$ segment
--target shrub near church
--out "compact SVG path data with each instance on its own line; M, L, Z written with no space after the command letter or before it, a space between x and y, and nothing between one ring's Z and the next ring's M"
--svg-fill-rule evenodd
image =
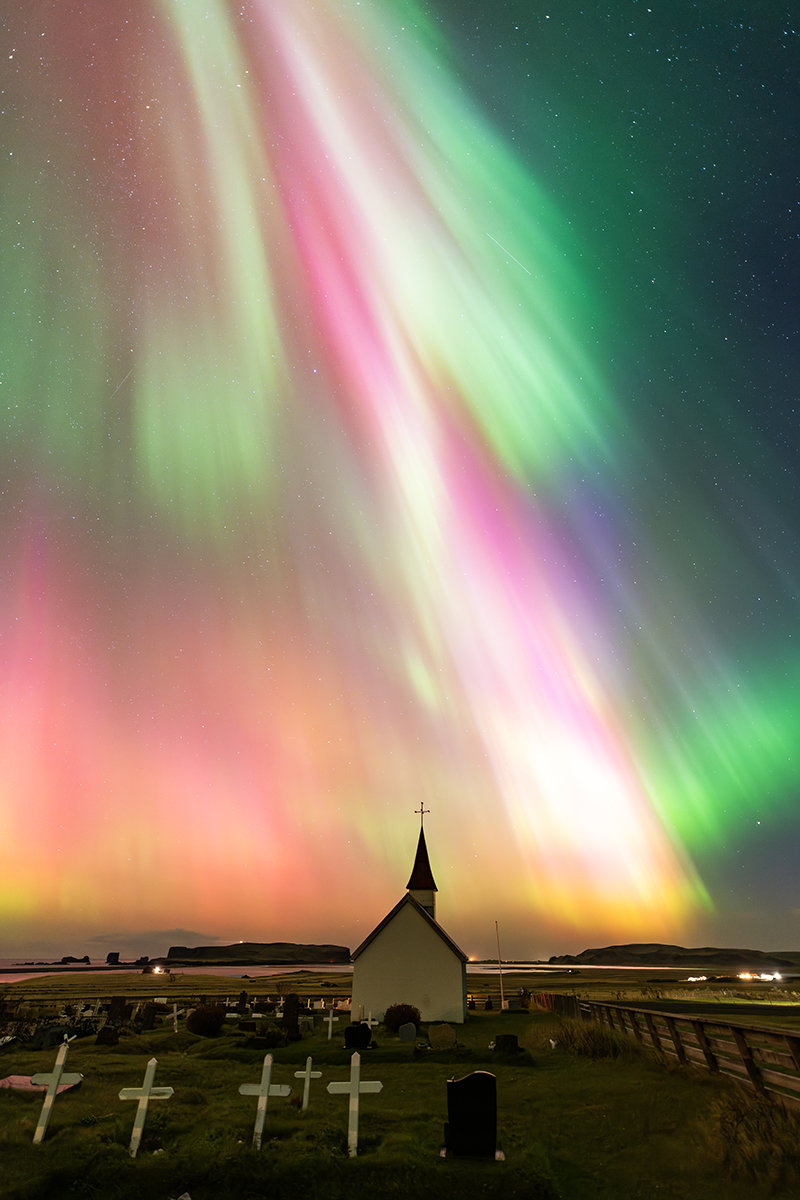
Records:
M421 1014L419 1009L414 1005L399 1003L388 1006L384 1016L384 1025L388 1032L396 1034L402 1025L413 1022L418 1033L421 1021Z

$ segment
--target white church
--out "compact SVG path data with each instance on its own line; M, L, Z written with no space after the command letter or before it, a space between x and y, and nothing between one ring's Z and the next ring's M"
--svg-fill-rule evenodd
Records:
M435 898L437 889L430 867L424 832L421 825L415 860L406 893L353 953L352 1015L354 1020L371 1012L374 1018L381 1019L386 1009L394 1003L414 1004L419 1010L423 1021L463 1023L466 1017L467 1003L466 956L435 919Z

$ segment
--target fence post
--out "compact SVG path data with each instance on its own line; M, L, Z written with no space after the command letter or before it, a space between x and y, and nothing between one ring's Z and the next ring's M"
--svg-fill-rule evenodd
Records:
M670 1034L679 1062L684 1066L688 1065L685 1051L681 1041L680 1034L673 1018L668 1015L664 1015L664 1019Z
M789 1035L785 1035L785 1039L796 1069L800 1072L800 1038Z
M698 1020L691 1020L691 1024L703 1053L709 1070L715 1073L719 1073L719 1067L715 1056L711 1048L705 1033L704 1027L702 1022Z
M658 1052L662 1052L662 1048L659 1036L655 1027L655 1024L650 1013L646 1012L644 1015L649 1034L654 1047Z
M642 1043L643 1039L641 1030L638 1021L637 1014L631 1010L628 1010L628 1016L637 1042Z
M756 1064L743 1032L740 1028L730 1025L730 1029L749 1077L756 1091L762 1094L766 1093L761 1074Z

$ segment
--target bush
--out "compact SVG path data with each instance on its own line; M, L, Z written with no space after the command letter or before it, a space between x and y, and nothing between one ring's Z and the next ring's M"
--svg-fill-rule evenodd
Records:
M194 1034L207 1037L217 1036L222 1028L225 1018L225 1010L223 1006L198 1006L189 1015L186 1022L187 1029Z
M774 1188L787 1186L800 1180L800 1114L793 1110L787 1110L781 1103L756 1094L742 1087L735 1087L728 1096L712 1103L709 1114L704 1123L707 1140L712 1151L734 1177L741 1177L754 1181L767 1179Z
M384 1025L388 1032L397 1033L401 1025L414 1022L418 1033L421 1022L421 1013L417 1007L409 1004L400 1003L389 1006L384 1014Z

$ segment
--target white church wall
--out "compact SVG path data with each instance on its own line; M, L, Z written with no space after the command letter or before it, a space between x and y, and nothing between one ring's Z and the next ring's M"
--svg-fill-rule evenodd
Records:
M413 1003L419 1008L423 1021L443 1021L462 1023L465 1018L465 968L461 961L420 914L408 903L400 908L395 917L360 954L354 964L352 1011L355 1020L360 1006L365 1017L369 1011L379 1020L391 1003Z

